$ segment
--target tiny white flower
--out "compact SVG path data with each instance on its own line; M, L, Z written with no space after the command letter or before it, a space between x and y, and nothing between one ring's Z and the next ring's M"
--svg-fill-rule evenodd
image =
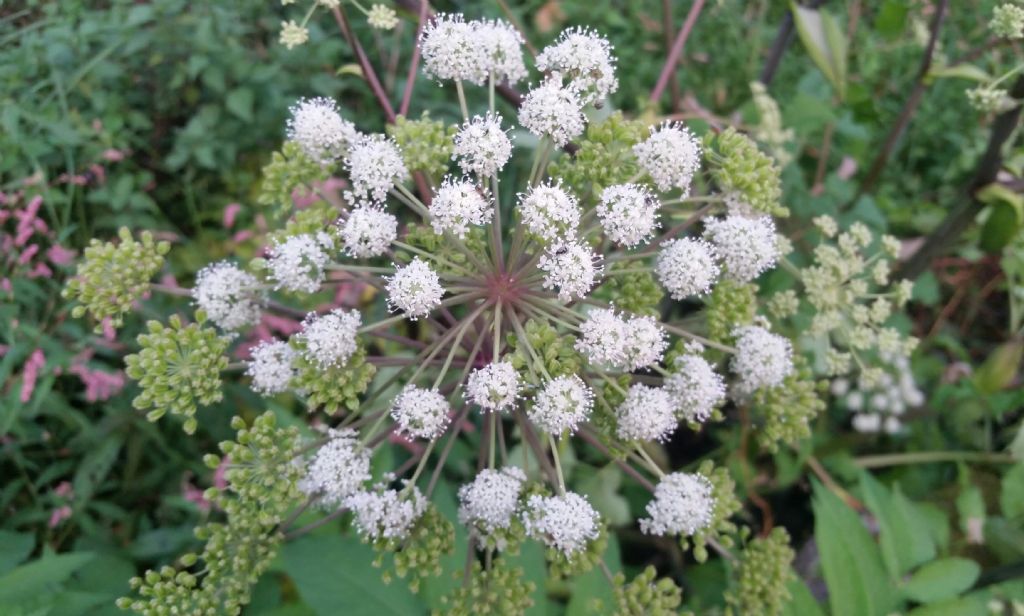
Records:
M390 412L391 416L398 424L397 433L430 440L437 438L443 434L449 424L451 410L445 398L435 389L425 389L409 384L394 400Z
M587 359L591 364L613 367L621 367L627 362L626 343L628 330L626 321L615 313L614 309L594 309L589 311L586 318L579 326L580 338L576 341L575 346Z
M428 501L416 487L406 490L387 489L381 484L370 490L361 490L352 494L344 499L344 506L350 509L354 515L353 522L358 532L369 541L384 539L400 540L406 538L417 521L427 509Z
M309 99L301 99L290 109L291 115L287 123L287 137L298 144L305 154L318 163L325 165L333 163L344 156L351 144L358 139L359 133L351 122L343 119L339 113L335 101L327 98L320 97Z
M741 282L750 282L775 265L779 257L779 251L774 224L771 218L766 216L751 218L739 216L730 216L719 219L711 219L705 222L705 234L715 247L715 252L722 262L725 276Z
M511 140L501 126L502 119L500 115L488 112L487 116L477 116L463 125L454 137L454 145L453 158L457 160L464 173L474 173L482 177L495 176L505 165L511 157L513 149Z
M701 157L701 146L699 140L680 122L666 122L656 127L651 127L651 134L648 139L634 146L633 151L641 168L651 177L660 191L668 191L674 188L680 189L684 197L689 194L693 177L699 168Z
M321 316L310 312L301 324L301 331L294 335L302 345L302 352L305 357L323 368L344 366L358 348L357 334L362 322L361 315L354 310L335 309Z
M661 284L669 292L671 299L682 300L692 296L707 294L718 278L720 271L716 261L714 249L710 244L700 239L682 238L665 242L655 264L655 272Z
M882 429L883 419L881 415L876 413L858 413L853 416L852 422L852 426L857 432L870 434L880 432Z
M627 322L625 351L626 355L626 368L630 370L637 370L649 367L661 361L668 344L667 338L663 329L656 319L650 316L633 317Z
M793 372L792 347L789 340L756 325L738 327L734 332L736 351L730 363L731 370L738 377L737 390L741 396L746 396L761 388L771 388L779 385Z
M442 234L447 230L460 238L464 239L471 226L479 226L487 223L492 219L493 210L490 200L482 195L475 184L467 178L456 180L448 176L438 188L429 207L432 227L435 233Z
M340 224L340 233L346 255L356 258L370 258L379 256L385 253L397 236L398 221L395 217L378 207L364 206L353 209L346 220Z
M519 395L520 387L520 377L510 361L497 361L472 372L469 377L466 387L466 398L479 406L486 411L504 412L512 408L515 404Z
M260 320L261 309L265 302L265 298L259 289L259 282L255 276L228 262L218 262L203 269L198 273L192 294L199 309L203 310L211 321L225 330L236 330L256 323Z
M482 60L481 71L485 80L493 72L496 83L504 81L513 85L527 76L527 70L523 60L522 46L523 38L517 29L511 24L502 20L482 20L473 22L475 42L481 47L480 51Z
M325 266L331 261L327 251L334 249L334 242L328 234L321 232L314 235L310 234L296 235L276 244L270 248L267 262L270 278L276 282L275 288L295 292L313 293L317 291L326 276Z
M573 236L580 222L581 211L577 198L561 187L561 182L553 183L549 182L531 187L526 193L520 193L518 211L521 219L531 233L548 242Z
M641 531L646 534L690 536L710 525L714 511L715 503L712 485L708 479L699 473L688 474L679 472L664 476L655 487L654 500L647 505L648 518L639 520Z
M549 547L555 548L570 558L587 547L588 543L599 537L599 516L584 496L569 491L564 495L547 497L533 494L527 501L523 516L523 522L529 536L542 541Z
M697 354L686 354L677 358L675 362L675 372L665 379L664 387L672 396L678 412L682 418L690 422L701 423L707 420L716 407L725 402L726 390L724 380L703 357Z
M412 321L428 314L441 303L441 299L444 293L439 277L429 264L418 257L414 257L412 261L407 265L397 268L395 274L388 279L386 289L388 293L388 304L392 311L400 310L405 312Z
M624 400L616 410L617 437L626 441L665 441L675 429L678 423L672 398L666 390L637 383L631 386Z
M547 79L540 85L529 91L524 97L518 113L519 123L531 133L539 138L548 136L556 146L560 147L584 132L586 118L582 111L583 103L574 91L563 87L556 79Z
M461 486L458 491L459 506L458 517L461 523L472 527L485 535L491 535L496 531L509 529L518 511L520 494L526 479L525 473L517 467L506 467L500 470L482 469L472 482Z
M478 84L482 84L485 77L483 68L485 64L484 49L480 42L474 25L466 22L461 14L439 14L423 28L419 43L423 61L423 69L426 76L439 80L463 80Z
M548 381L537 395L528 413L529 420L551 435L559 436L566 431L575 432L579 423L585 421L593 410L593 393L578 375L568 375L554 378Z
M536 58L537 70L553 73L569 81L567 86L579 94L584 103L598 103L618 89L618 81L615 75L615 58L612 54L612 47L606 38L593 31L583 28L571 28L563 31L557 41L544 49Z
M298 483L299 490L308 495L318 495L318 503L326 508L334 509L341 506L345 498L360 490L366 482L371 479L370 468L370 452L360 444L357 433L352 429L338 430L330 429L328 432L329 440L317 450L307 465L305 476Z
M389 191L396 183L405 179L408 175L399 147L393 139L377 134L371 135L360 135L350 147L345 162L352 188L347 194L349 201L354 203L381 202L385 200Z
M251 358L246 364L245 374L252 379L251 388L262 395L271 395L283 392L287 390L295 373L294 362L296 352L287 342L275 340L261 342L250 350Z
M601 222L607 237L614 242L631 248L647 241L659 226L658 213L660 202L655 195L644 186L637 184L621 184L607 187L602 192L600 201L596 207L596 212Z
M557 289L559 299L565 302L584 297L590 292L602 270L602 266L595 264L599 258L584 242L560 243L552 244L538 262L538 268L546 273L542 285L546 289Z

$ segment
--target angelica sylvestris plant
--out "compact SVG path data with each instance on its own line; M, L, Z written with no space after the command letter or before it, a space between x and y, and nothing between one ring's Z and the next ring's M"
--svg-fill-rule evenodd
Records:
M250 349L243 377L259 395L294 397L322 429L306 436L275 426L269 413L249 424L236 418L237 439L206 463L226 469L227 487L210 491L226 520L202 527L203 552L137 579L121 606L143 614L237 612L284 537L304 533L292 523L306 509L344 519L380 555L376 563L417 590L429 576L456 574L464 581L444 602L446 611L520 613L530 604L533 586L506 557L528 541L543 545L552 578L572 577L598 567L613 586L617 613L668 613L683 600L678 586L649 569L629 582L602 561L610 526L589 497L575 490L562 464L568 450L585 447L608 456L651 494L636 523L643 534L671 538L702 561L715 549L738 576L729 605L781 610L791 555L784 532L753 540L731 520L741 507L728 472L707 459L691 470L669 470L651 453L676 433L734 417L733 409L754 410L763 446L771 448L806 437L820 403L814 367L765 315L788 317L800 307L795 294L775 298L764 313L757 302L757 280L783 260L787 245L773 217L786 215L777 166L747 137L731 128L702 138L678 121L643 126L616 115L588 127L589 113L618 88L612 45L596 32L571 28L537 56L533 84L512 113L497 106L495 86L528 80L521 38L511 24L438 14L423 30L419 42L424 74L457 97L463 118L454 127L427 116L394 124L387 135L363 133L334 101L316 98L296 102L286 129L288 142L267 168L261 201L278 207L285 225L268 236L265 256L247 263L232 259L206 267L190 292L196 318L151 324L127 364L141 391L135 403L155 420L166 412L184 416L187 433L198 428L194 410L219 398L222 379L241 374L225 357L267 310L309 311L290 339L264 340ZM911 345L886 330L888 315L901 301L874 288L888 283L883 261L863 254L871 235L856 227L816 253L816 264L798 275L817 314L811 332L832 341L826 374L836 377L868 360L868 350L905 354ZM140 297L166 248L145 243L132 265L120 262L139 245L124 234L120 241L89 252L71 289L95 318L118 315ZM456 440L477 445L478 472L462 479L455 518L444 517L431 499ZM342 208L325 200L291 213L291 193L316 194L318 181L337 173L347 181ZM400 469L372 470L371 459L389 440L407 443L414 454ZM442 571L438 557L454 549L454 524L463 525L471 540L465 571ZM339 283L369 288L370 303L356 308L324 302ZM479 86L488 109L470 111L467 89ZM530 161L526 178L508 172L519 154ZM747 559L743 545L759 546Z

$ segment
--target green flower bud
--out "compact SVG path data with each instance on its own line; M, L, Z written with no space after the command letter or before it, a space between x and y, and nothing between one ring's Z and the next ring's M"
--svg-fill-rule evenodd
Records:
M272 207L275 215L283 217L293 210L293 194L297 191L304 194L310 193L314 184L326 180L329 176L328 170L306 155L298 144L293 142L285 142L280 152L273 153L270 162L263 169L263 179L257 199L258 204Z
M730 127L716 136L709 134L705 140L705 154L712 176L727 199L733 199L761 213L783 217L790 213L781 203L781 184L780 171L772 158L760 151L754 141Z
M433 611L434 615L473 616L480 614L509 615L522 614L533 605L532 594L535 588L534 583L523 580L523 569L508 566L503 558L493 560L489 569L484 570L478 561L473 561L468 584L459 585L449 596L442 598L443 609ZM463 575L461 571L456 573L460 579Z
M753 413L764 422L758 433L758 443L770 451L776 451L780 442L795 446L797 442L810 436L810 422L827 406L821 396L827 389L827 381L815 381L806 360L797 354L794 358L794 371L779 386L772 388L763 388L755 392L752 405Z
M767 616L778 616L792 596L787 587L789 582L794 576L790 567L795 554L789 544L790 539L786 529L776 526L766 537L754 539L746 546L741 555L739 564L734 573L734 587L725 595L728 606L726 613L730 616L735 615L757 614Z
M386 127L387 134L395 139L401 151L405 165L411 171L422 171L430 177L439 177L446 173L454 151L454 136L458 129L454 126L447 126L441 121L431 120L428 112L424 112L419 120L410 120L403 116L397 116L395 123Z
M666 616L678 614L678 608L682 601L682 591L671 578L656 579L657 571L653 566L648 566L629 583L625 583L625 577L622 573L616 574L614 589L616 605L615 616Z

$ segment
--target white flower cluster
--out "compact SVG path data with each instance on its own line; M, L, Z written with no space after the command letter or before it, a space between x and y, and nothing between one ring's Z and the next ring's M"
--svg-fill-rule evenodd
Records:
M672 299L683 300L689 297L704 295L710 292L712 286L718 279L720 271L716 259L714 248L704 240L688 238L665 241L655 263L655 272L661 284L669 293Z
M903 355L889 356L880 357L883 371L877 379L867 382L863 379L859 379L851 385L850 381L844 378L834 379L831 385L831 392L852 414L852 425L857 432L896 434L902 431L903 427L902 417L908 409L922 405L924 401L924 395L917 385L910 367L909 359Z
M512 156L512 143L505 130L501 128L502 118L499 114L489 113L485 116L477 116L463 125L454 137L453 159L457 160L464 173L474 173L481 177L496 176Z
M513 84L526 77L527 73L522 54L522 37L512 25L500 20L479 20L466 22L460 14L439 14L424 29L419 43L423 59L424 71L428 76L440 80L467 81L481 86L493 75L496 81L506 81Z
M544 49L536 58L537 69L551 74L560 80L565 80L567 88L578 95L584 104L599 103L618 89L618 81L615 75L615 66L616 60L612 53L612 46L605 37L584 28L571 28L563 31L557 41Z
M287 138L297 143L305 154L315 161L323 165L329 165L344 157L349 147L359 138L359 133L352 123L342 118L338 111L335 101L323 97L299 100L291 109L291 115L287 123Z
M580 324L580 336L575 346L592 364L601 365L624 370L636 370L648 367L661 360L668 343L662 328L653 317L645 316L626 319L617 315L613 309L594 309L589 312L586 319Z
M228 262L218 262L202 269L197 275L192 294L199 309L203 310L211 321L226 330L235 330L255 324L260 320L262 308L266 299L259 289L259 281L255 276Z
M713 486L707 478L698 473L691 474L679 472L664 476L655 487L654 500L647 505L647 512L650 517L639 520L641 531L646 534L690 536L707 527L712 519L715 503L713 495Z
M386 287L388 294L388 303L392 311L400 310L405 312L411 320L415 320L428 314L440 304L444 291L438 275L429 264L418 257L414 257L410 263L402 267L397 268L395 274L389 278Z
M349 202L365 204L384 201L388 193L396 183L406 178L408 173L397 143L392 139L379 134L360 135L350 147L345 163L351 183L351 190L345 194Z
M499 361L487 365L470 374L465 388L466 398L486 411L504 412L512 408L515 404L519 396L520 386L520 376L510 361Z
M490 200L484 196L473 182L467 178L457 180L447 177L437 189L429 208L432 227L435 233L441 234L447 231L452 233L463 240L471 227L487 224L491 219L493 212Z
M472 483L462 485L458 491L459 502L458 517L461 523L475 528L486 537L510 527L519 510L519 501L526 475L522 470L516 467L506 467L500 470L488 469L481 470Z
M588 543L599 537L599 516L584 496L568 491L564 495L547 497L539 495L529 496L523 516L523 522L529 536L542 541L549 547L557 549L569 558L586 548Z
M370 451L360 444L357 432L351 429L337 430L331 428L328 432L329 440L317 450L307 465L305 476L300 481L298 486L303 493L311 496L316 495L320 504L326 508L336 508L342 505L345 499L360 490L366 482L371 479L370 468Z
M651 135L644 141L634 146L633 151L639 165L652 179L659 190L664 192L676 188L680 189L684 197L689 194L694 174L699 170L702 150L699 140L680 122L666 122L656 127L651 127Z
M533 423L552 435L559 436L566 431L575 432L579 423L585 421L592 413L594 396L592 391L578 375L569 375L556 377L546 382L543 388L536 396L527 416Z
M557 289L559 300L566 302L576 298L584 298L590 292L603 268L596 263L599 258L586 243L578 241L569 243L561 242L552 245L538 261L538 267L546 273L542 286L546 289Z
M555 183L549 182L532 186L525 194L520 193L517 213L530 232L547 242L573 237L580 222L581 210L577 198L563 189L560 182Z
M345 253L351 257L365 259L379 256L385 253L397 236L398 221L396 217L384 211L380 207L366 206L353 209L340 227L339 233L343 243Z
M251 388L262 395L270 395L284 392L289 388L291 381L295 374L294 361L296 353L289 343L282 341L262 341L250 351L251 359L247 362L245 374L252 379Z
M358 532L370 541L391 539L400 540L406 538L416 522L426 510L428 502L416 487L401 491L386 488L381 484L370 490L361 490L345 498L344 505L354 513L354 523Z
M624 400L616 410L617 436L625 441L665 441L677 427L676 409L671 394L665 389L652 387L635 382L630 388Z
M664 387L671 395L677 410L683 420L700 424L707 420L715 409L725 401L726 391L724 379L701 355L700 345L688 348L689 352L677 358L675 362L675 371L664 380Z
M358 347L356 338L362 322L360 312L352 310L335 309L321 316L310 312L301 324L302 330L294 336L302 345L302 352L305 357L323 368L344 366L356 351Z
M583 112L584 103L575 91L565 87L557 80L549 78L528 92L524 97L518 113L519 123L531 133L539 138L548 137L556 146L560 147L584 132L586 122L586 118Z
M398 433L408 435L412 437L432 440L442 435L450 422L450 408L445 398L435 389L425 389L410 384L392 401L391 416L398 424Z
M631 248L647 241L659 226L658 217L660 201L650 190L640 184L621 184L607 187L602 192L600 201L596 207L596 213L602 223L606 235L611 241Z
M736 351L730 363L731 371L737 375L736 390L740 397L749 396L758 389L779 386L793 371L792 346L789 340L758 325L738 327L734 332L736 339Z
M313 293L318 290L326 276L325 268L331 259L328 251L334 249L334 241L327 233L319 232L315 234L303 234L290 237L282 242L276 243L270 248L267 262L270 278L276 282L275 288L295 292Z
M715 252L724 266L724 273L727 277L742 282L750 282L775 265L780 255L774 223L770 217L765 216L753 218L732 215L724 218L708 220L705 224L705 234L715 246Z

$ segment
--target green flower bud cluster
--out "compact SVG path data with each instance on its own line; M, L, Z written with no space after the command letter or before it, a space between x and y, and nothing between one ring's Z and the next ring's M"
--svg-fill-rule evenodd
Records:
M759 115L759 123L753 131L757 140L767 145L779 166L784 167L792 161L793 155L788 151L786 146L793 142L795 135L792 129L783 128L782 116L777 102L768 94L767 89L760 81L753 81L750 85L754 105Z
M598 536L587 544L585 548L573 554L570 559L563 551L553 547L548 547L545 552L549 567L549 573L555 580L577 576L589 571L600 562L607 548L608 540L608 530L602 523L598 530Z
M648 129L642 121L625 119L618 110L602 121L590 123L575 155L552 163L549 168L551 177L560 177L573 194L599 196L604 187L628 182L640 172L631 147L648 137Z
M606 281L598 289L594 295L598 298L608 302L623 310L640 315L658 316L658 305L664 296L664 292L651 271L620 273L616 270L630 269L631 264L617 263L608 269Z
M626 390L630 387L631 377L626 373L613 378L618 387L606 382L596 393L596 402L593 413L589 419L589 423L596 433L597 437L608 450L610 456L619 459L625 459L633 449L628 444L621 442L617 435L617 421L616 408L624 402L625 397L620 390Z
M790 538L788 533L783 527L775 527L766 537L754 539L746 546L741 555L739 564L735 571L735 587L726 594L727 608L726 612L727 616L756 614L767 616L778 616L791 598L787 585L794 576L790 567L795 554L789 544Z
M465 268L471 268L466 255L443 236L434 232L430 225L410 223L406 228L406 234L402 242L438 257L443 263L436 264L438 271L454 275L462 275L462 271L447 264L451 264ZM479 255L486 254L487 246L483 229L478 227L472 227L461 242L472 252ZM396 250L395 255L396 262L405 264L411 261L416 255L410 251Z
M575 338L569 334L560 336L552 325L531 319L523 326L529 343L544 363L545 370L552 377L578 373L583 361L574 346ZM526 347L519 344L518 337L510 332L506 339L513 350L511 361L516 370L521 372L527 370L533 374L537 369ZM539 378L544 375L534 374Z
M736 533L737 527L730 519L742 509L742 502L736 497L735 482L725 467L715 467L713 461L704 460L698 468L697 472L708 479L712 486L712 492L715 503L710 524L705 528L700 530L690 538L682 537L680 543L685 551L692 543L694 556L697 561L703 563L708 559L707 545L711 540L715 540L724 547L729 548L734 544L732 536Z
M748 206L757 212L779 217L789 216L789 210L781 204L781 184L780 171L772 158L760 151L754 141L731 127L715 136L710 134L705 138L705 158L709 164L712 177L726 196Z
M777 387L760 389L754 395L752 403L753 412L764 422L758 433L758 441L761 446L773 452L777 450L780 442L793 446L799 441L811 435L810 422L827 407L823 397L827 390L827 380L815 381L807 362L802 356L798 355L794 357L794 371Z
M730 344L734 341L732 332L739 326L752 323L757 311L757 286L749 283L742 283L728 279L722 279L715 286L707 300L706 318L708 326L709 338L714 341L725 344Z
M798 312L800 303L799 298L794 290L790 289L774 293L766 303L767 312L777 319L785 319L793 316Z
M319 200L308 207L296 211L286 223L284 228L272 232L267 236L271 243L282 242L294 236L305 234L315 234L321 232L326 232L340 244L337 232L337 227L333 224L339 219L339 213L335 206L323 200Z
M198 404L206 405L222 400L220 372L228 366L228 359L224 354L228 345L228 338L219 336L213 328L202 327L206 317L202 311L196 311L197 322L185 326L178 315L171 315L169 328L156 321L147 322L148 334L139 335L140 352L125 357L127 376L139 382L142 391L132 402L136 409L154 408L146 416L151 421L156 421L167 412L185 417L184 430L190 435L197 429L197 421L194 417Z
M238 432L237 441L221 443L220 447L230 465L226 475L228 486L225 490L210 487L205 496L226 513L226 523L208 523L196 529L196 537L206 542L202 555L187 554L180 558L181 570L167 566L130 580L135 597L122 597L117 602L118 607L148 616L183 614L211 615L238 614L249 601L251 588L269 566L283 537L276 529L300 496L297 484L303 468L292 463L301 448L297 428L277 428L273 413L268 412L256 419L250 429L239 416L232 419L232 425ZM208 467L217 468L223 460L212 454L204 459ZM203 561L202 573L189 573L199 560Z
M522 614L534 604L531 595L535 589L535 583L523 579L523 570L519 567L512 567L506 564L503 558L493 560L489 569L483 569L478 561L473 561L468 585L460 585L449 596L442 598L443 609L433 611L434 616L448 615L457 616L492 615L504 615ZM463 575L461 571L454 574L460 579Z
M996 87L990 84L985 84L969 89L965 92L969 103L977 112L984 114L997 114L1014 107L1015 101L1006 89Z
M293 337L291 343L299 352L294 360L295 374L292 383L296 389L305 392L307 407L310 411L321 409L328 414L333 415L344 409L355 412L360 406L359 396L366 391L376 372L376 367L366 361L366 352L361 344L344 365L336 366L321 366L305 357L301 352L305 346L301 341Z
M682 591L672 579L667 577L658 579L655 567L648 566L630 582L626 583L625 575L619 572L614 579L614 588L616 607L614 612L616 616L666 616L679 614L678 608L682 601Z
M428 112L424 112L419 120L410 120L403 116L397 116L395 123L386 127L387 134L395 140L401 151L404 162L409 171L422 171L432 178L439 177L446 173L454 151L454 137L457 131L456 126L446 126L443 121L431 120Z
M274 208L275 215L285 217L293 210L293 193L297 190L308 193L314 184L326 180L329 176L328 170L306 155L297 143L288 141L283 144L281 151L273 153L269 164L263 167L263 179L257 198L259 204Z
M1012 40L1024 38L1024 7L1011 3L1005 3L995 8L993 12L993 17L989 26L995 36Z
M121 242L116 244L93 239L84 252L84 260L78 264L76 276L69 281L62 294L66 298L73 299L81 304L72 309L73 318L80 318L88 312L97 322L109 317L115 328L123 325L123 316L131 309L132 303L139 299L149 290L150 280L162 266L170 245L165 241L156 242L149 231L140 234L140 241L134 239L127 228L123 227L117 232ZM96 333L102 332L102 324L96 324Z
M431 503L417 520L407 537L400 539L382 537L371 542L378 555L373 564L377 567L382 567L385 555L392 554L393 572L400 578L409 578L409 588L414 592L419 592L423 580L431 576L438 576L442 574L441 557L453 553L455 541L454 525ZM381 574L386 584L392 580L391 571L385 571Z

